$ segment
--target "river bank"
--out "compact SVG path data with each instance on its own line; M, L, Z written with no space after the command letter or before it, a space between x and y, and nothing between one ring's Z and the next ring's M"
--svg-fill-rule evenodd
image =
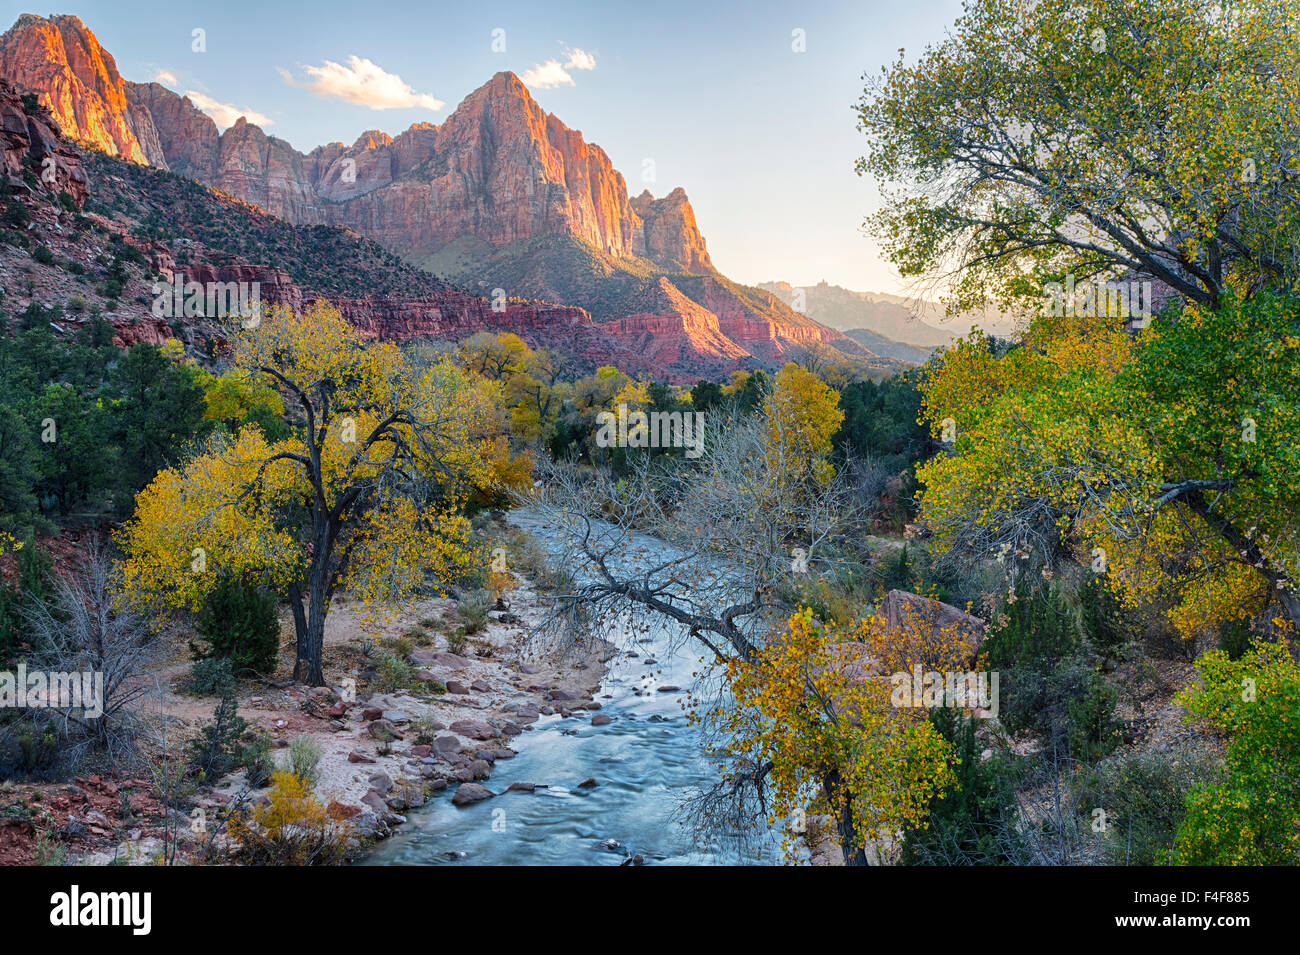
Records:
M246 739L263 732L270 738L274 762L285 766L291 741L306 736L321 750L313 794L348 831L348 857L359 860L406 822L410 812L435 799L458 805L493 799L505 789L492 782L498 768L517 756L518 741L533 732L538 719L556 719L570 727L602 725L598 692L611 651L604 643L542 651L526 637L550 611L549 602L524 576L515 573L502 611L491 611L482 630L450 651L458 623L456 600L442 597L419 599L377 632L362 628L363 608L345 599L336 601L326 624L324 662L327 686L316 688L240 681L236 694L239 716L249 723ZM62 835L58 862L92 865L154 863L165 849L165 816L146 767L133 776L81 777L67 783L11 785L0 798L0 804L40 807L35 825L0 825L0 850L9 842L14 861L42 861L33 844L50 831ZM219 857L226 840L220 820L233 805L254 806L266 799L267 789L250 789L242 769L197 792L184 812L172 810L172 827L180 841L179 861L196 861L208 842ZM148 717L173 753L211 719L217 699L179 691L188 665L183 632L166 635L173 652L156 677L161 689ZM382 689L381 657L399 647L411 684ZM292 666L292 625L285 612L280 671ZM154 754L154 768L168 763L166 752Z

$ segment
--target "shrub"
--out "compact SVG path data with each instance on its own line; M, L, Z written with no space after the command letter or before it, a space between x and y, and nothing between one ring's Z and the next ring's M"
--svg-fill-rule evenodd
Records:
M1228 735L1224 772L1213 781L1193 789L1186 799L1187 811L1175 841L1174 862L1189 865L1295 865L1300 862L1300 744L1295 730L1300 718L1300 671L1285 642L1257 645L1234 662L1224 650L1210 650L1195 663L1202 682L1181 692L1176 699L1187 710L1187 720L1203 720Z
M391 692L411 684L414 679L414 669L401 658L388 651L381 651L376 669L378 676L378 681L385 692Z
M300 734L291 741L289 751L289 769L306 787L313 788L319 780L319 764L324 752L312 737Z
M54 261L54 256L51 250L45 245L38 245L32 254L32 258L37 262L44 265L51 265Z
M995 865L1016 862L1022 858L1024 849L1015 826L1017 804L1015 789L1017 774L1015 758L1000 749L986 761L981 761L975 736L975 722L952 708L941 707L931 711L931 720L942 737L953 745L957 759L955 784L931 799L927 813L928 827L909 829L905 834L902 862L909 865Z
M1060 585L1054 583L1047 587L1032 591L1020 584L1003 604L998 616L998 623L985 638L980 650L991 669L1003 669L1019 664L1029 664L1044 668L1074 654L1081 644L1081 626L1078 613L1071 607Z
M223 576L209 596L196 622L196 628L207 643L204 647L191 641L190 650L196 659L227 658L235 671L247 669L259 672L273 672L279 647L279 627L276 598L259 587L230 576Z
M447 643L449 651L456 654L463 654L467 648L468 644L468 638L462 630L459 630L448 633L447 637Z
M465 595L457 602L457 613L466 634L472 634L480 632L486 627L489 611L492 605L492 599L485 591L477 590Z
M1082 628L1091 648L1106 662L1119 658L1127 646L1138 637L1137 628L1132 624L1133 614L1123 606L1117 595L1106 584L1101 576L1093 576L1080 589Z
M191 666L185 685L185 691L195 696L222 696L233 693L236 685L231 660L218 658L196 660Z
M1253 632L1249 620L1236 620L1222 623L1219 632L1219 649L1226 653L1231 660L1238 660L1248 651L1256 636Z
M271 753L272 740L268 733L260 733L243 749L242 764L245 770L248 784L254 788L263 788L269 783L276 768Z
M241 764L243 755L240 738L247 728L246 722L237 715L237 706L233 694L228 694L222 696L215 709L212 721L201 729L199 736L189 743L189 764L192 772L198 775L201 782L213 783Z
M346 854L347 829L330 818L326 810L294 772L279 771L274 774L267 802L251 811L234 816L230 823L230 832L241 861L250 865L277 865L296 866L341 864Z
M1104 760L1091 770L1087 788L1095 795L1082 806L1090 813L1093 807L1103 807L1109 822L1102 836L1107 858L1112 864L1149 866L1169 864L1176 834L1186 813L1185 802L1187 795L1213 773L1209 760L1203 754L1183 752L1176 757L1169 753L1131 754Z

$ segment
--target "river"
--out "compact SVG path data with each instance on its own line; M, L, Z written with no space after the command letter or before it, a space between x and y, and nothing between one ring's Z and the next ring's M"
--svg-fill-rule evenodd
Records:
M601 727L545 715L514 741L519 756L496 764L488 786L500 796L458 809L449 800L453 787L410 814L406 825L368 856L364 865L474 864L479 865L618 865L638 854L649 864L727 865L779 863L779 834L769 831L742 838L733 833L714 832L703 846L680 812L684 799L717 774L699 729L689 723L681 707L682 692L657 692L662 686L690 687L701 660L695 646L681 646L680 628L652 621L650 629L633 630L615 621L606 636L618 649L596 699L613 721ZM515 511L510 517L546 548L561 546L562 535L535 513ZM639 534L628 561L661 560L667 545ZM547 786L530 793L505 790L514 781ZM596 779L597 786L579 787L587 779ZM564 733L578 727L576 736Z

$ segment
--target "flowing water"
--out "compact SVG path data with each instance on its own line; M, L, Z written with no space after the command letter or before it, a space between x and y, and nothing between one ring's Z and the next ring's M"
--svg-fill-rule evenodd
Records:
M649 864L770 864L779 860L777 835L767 832L744 839L728 833L712 833L704 846L679 813L684 798L717 775L699 730L688 723L680 704L683 692L656 692L662 686L690 687L700 658L692 645L681 646L679 627L652 619L650 629L631 630L616 623L605 636L619 648L596 698L614 722L597 728L579 720L543 716L513 742L519 756L496 764L487 785L500 796L458 809L450 801L454 785L408 816L408 822L366 859L368 865L453 863L489 865L566 864L618 865L637 853ZM514 512L510 517L545 547L557 547L562 536L533 514ZM661 559L667 545L642 535L629 550L638 554L628 560ZM548 786L532 792L505 792L513 781ZM599 785L582 788L578 784L592 777Z

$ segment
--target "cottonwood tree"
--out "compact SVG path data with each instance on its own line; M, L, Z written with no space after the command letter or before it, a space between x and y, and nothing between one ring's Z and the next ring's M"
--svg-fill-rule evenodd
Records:
M1041 297L1043 279L1071 273L1081 280L1104 274L1137 273L1162 281L1188 300L1214 303L1229 285L1236 264L1244 264L1253 281L1291 287L1300 265L1300 180L1294 172L1300 144L1300 33L1295 0L990 0L972 0L943 43L929 47L910 65L903 56L871 80L856 112L870 147L857 169L879 181L886 203L868 223L901 273L947 283L954 312L994 298Z
M418 368L392 343L363 342L334 308L319 303L298 314L283 308L268 309L254 327L235 332L234 367L254 383L275 387L291 415L292 437L271 443L254 424L227 438L217 438L185 464L162 472L137 497L135 515L121 533L125 579L133 597L156 610L198 609L223 574L257 578L283 589L293 613L297 641L294 679L321 686L324 623L336 591L342 586L365 602L373 618L399 606L430 574L445 580L471 560L468 525L460 508L472 490L497 487L510 462L502 437L503 417L483 382L446 359Z
M1159 598L1185 637L1214 633L1222 623L1277 614L1300 625L1300 533L1295 520L1300 491L1300 301L1286 294L1260 293L1249 300L1187 306L1177 321L1163 322L1134 338L1117 319L1037 319L1027 332L1024 346L995 356L978 337L958 345L927 375L923 415L937 436L945 419L956 424L951 448L919 466L921 514L935 533L936 549L946 560L970 566L994 559L1033 578L1060 562L1077 559L1135 605Z
M1014 572L1036 573L1058 561L1080 558L1136 603L1160 596L1183 634L1210 632L1227 620L1282 614L1300 622L1295 525L1300 321L1293 297L1300 240L1300 182L1292 171L1300 146L1300 39L1295 4L1286 0L1048 0L1026 6L1006 0L974 0L945 42L886 69L861 102L858 115L872 148L859 169L882 180L889 198L872 225L903 272L949 282L957 305L972 305L985 295L1040 298L1047 279L1147 275L1176 292L1147 329L1124 324L1125 314L1039 315L1009 352L975 337L945 354L927 373L925 419L949 450L920 468L922 515L935 530L940 550L971 563L998 558Z

